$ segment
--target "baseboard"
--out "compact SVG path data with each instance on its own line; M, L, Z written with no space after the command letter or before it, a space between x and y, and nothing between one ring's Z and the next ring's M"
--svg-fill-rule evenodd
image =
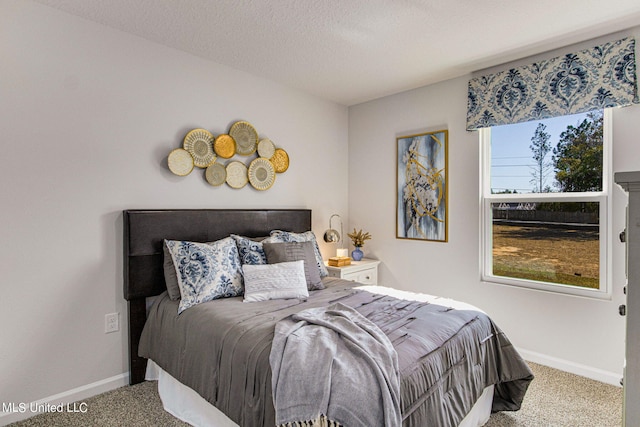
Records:
M619 387L621 386L620 381L623 374L611 372L565 360L542 354L520 348L516 349L524 359L528 361L584 377Z
M122 387L129 383L129 373L124 373L109 378L79 387L33 402L3 402L3 405L13 405L13 411L7 407L0 407L0 426L4 426L8 424L26 419L45 411L49 408L54 406L59 407L62 405L62 410L73 411L82 411L86 407L82 405L67 405L76 402L82 403L81 401L102 393ZM5 412L8 408L9 412Z

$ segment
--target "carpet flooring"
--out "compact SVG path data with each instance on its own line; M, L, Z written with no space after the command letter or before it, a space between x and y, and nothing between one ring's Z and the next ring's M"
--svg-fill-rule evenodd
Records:
M536 377L529 388L522 407L520 411L497 413L492 415L485 427L611 427L620 426L622 421L622 389L537 364L529 363ZM85 400L87 412L83 413L52 413L42 414L11 425L13 427L25 427L128 426L144 427L161 426L188 426L163 410L157 391L156 382L146 382L133 386L126 386Z

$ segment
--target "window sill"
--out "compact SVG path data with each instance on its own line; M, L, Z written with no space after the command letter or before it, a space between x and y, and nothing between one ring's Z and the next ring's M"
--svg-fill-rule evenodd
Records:
M519 288L529 290L538 291L556 294L602 300L612 300L612 295L610 291L606 291L599 289L584 288L576 286L532 281L512 278L499 276L486 275L482 275L481 282L491 285L506 286L513 288Z

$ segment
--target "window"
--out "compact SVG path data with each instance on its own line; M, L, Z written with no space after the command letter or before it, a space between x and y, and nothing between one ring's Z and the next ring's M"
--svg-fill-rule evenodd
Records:
M482 152L481 182L482 254L482 277L485 281L585 296L604 298L609 296L608 258L611 251L609 247L610 139L610 110L580 114L482 129L480 133Z

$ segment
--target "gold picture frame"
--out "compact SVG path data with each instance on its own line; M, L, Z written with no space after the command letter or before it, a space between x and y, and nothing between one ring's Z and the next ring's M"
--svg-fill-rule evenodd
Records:
M397 184L396 235L397 239L409 239L442 242L448 242L448 130L437 131L397 137Z

